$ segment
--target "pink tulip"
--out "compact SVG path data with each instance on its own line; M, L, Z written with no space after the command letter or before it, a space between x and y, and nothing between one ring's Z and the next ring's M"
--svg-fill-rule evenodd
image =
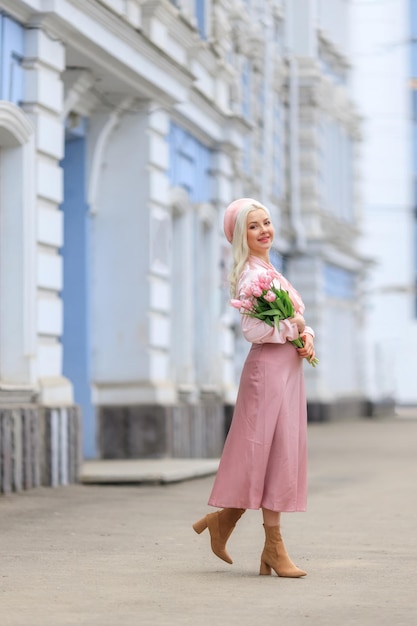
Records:
M242 307L247 310L251 310L253 307L253 303L251 299L246 299L241 301L241 307Z
M264 297L268 302L272 302L276 300L276 294L270 290L268 290Z
M258 283L260 288L262 288L262 290L267 290L270 288L272 280L271 281L271 276L269 272L262 273L264 274L259 275Z
M263 289L257 284L256 283L252 283L252 292L253 296L257 297L257 298L261 296L262 294Z
M231 306L238 309L242 308L242 301L237 299L232 299L230 302Z

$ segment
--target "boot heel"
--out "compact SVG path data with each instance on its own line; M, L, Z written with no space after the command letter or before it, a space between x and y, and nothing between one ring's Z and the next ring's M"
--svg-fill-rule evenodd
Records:
M196 533L200 534L206 529L208 525L207 521L207 517L206 516L204 517L195 523L193 524L193 528Z
M266 562L262 561L261 562L260 571L260 575L271 575L271 566L269 566Z

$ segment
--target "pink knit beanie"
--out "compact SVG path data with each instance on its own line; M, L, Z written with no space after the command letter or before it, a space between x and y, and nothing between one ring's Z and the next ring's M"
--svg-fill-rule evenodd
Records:
M234 230L238 213L245 207L250 204L254 204L262 206L260 203L253 199L249 198L242 198L234 201L227 206L224 217L224 232L227 239L230 243L232 243Z

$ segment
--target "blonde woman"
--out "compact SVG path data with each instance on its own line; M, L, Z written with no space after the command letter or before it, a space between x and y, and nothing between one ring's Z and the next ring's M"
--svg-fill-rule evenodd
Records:
M233 563L225 546L236 524L246 509L261 509L265 534L265 543L261 558L260 575L270 575L272 569L281 577L302 577L307 573L298 568L290 559L283 543L280 530L280 517L282 512L306 511L307 493L307 426L306 401L302 360L315 358L313 330L306 326L303 315L305 307L299 294L284 276L276 271L268 259L274 236L274 230L268 209L256 200L244 198L235 201L227 207L224 219L225 234L233 249L233 266L230 277L231 298L244 300L249 285L266 271L273 272L274 283L288 291L295 310L294 318L282 321L279 328L270 326L261 320L242 314L241 321L243 335L252 345L244 365L231 426L225 444L213 488L208 504L221 509L204 517L192 526L197 533L209 528L212 551L226 562ZM301 335L305 346L297 350L290 342Z

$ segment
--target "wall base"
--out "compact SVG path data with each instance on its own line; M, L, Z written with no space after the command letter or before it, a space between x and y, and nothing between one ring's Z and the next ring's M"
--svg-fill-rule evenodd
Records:
M98 408L99 443L100 457L109 459L122 458L159 458L163 457L182 458L218 458L222 451L225 437L224 430L224 407L217 399L196 405L182 404L171 406L143 405L129 406L103 406Z
M30 405L20 407L3 405L0 409L0 492L5 494L41 486L57 486L77 482L79 476L81 460L81 421L79 408L73 407L48 408Z
M320 402L308 401L307 408L308 422L321 422L333 420L349 419L357 417L370 417L370 403L363 398L351 398L347 399L339 399L332 402Z

